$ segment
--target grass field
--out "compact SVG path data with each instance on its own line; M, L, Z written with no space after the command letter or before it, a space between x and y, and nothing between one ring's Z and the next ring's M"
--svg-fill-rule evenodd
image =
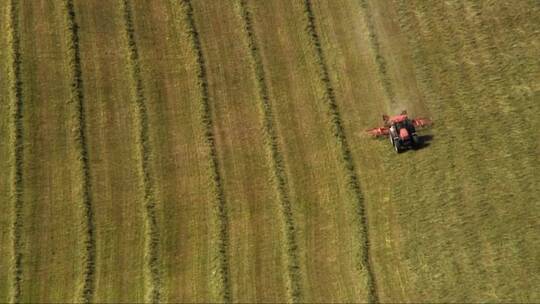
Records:
M2 72L2 77L0 77L0 111L0 137L3 143L0 147L0 194L0 204L4 206L3 211L0 216L0 256L3 256L0 260L0 302L7 302L10 298L11 285L13 282L13 273L12 265L14 258L11 248L13 247L12 236L14 215L11 206L12 202L13 172L13 149L14 143L13 139L12 100L11 92L12 78L4 74L11 69L10 63L12 50L9 36L4 34L9 32L9 23L4 21L0 25L0 31L3 33L0 39L0 68ZM8 12L9 8L7 5L0 5L0 14L3 18L9 16Z
M105 1L90 0L34 1L8 0L0 2L0 203L4 208L0 215L0 302L417 302L540 302L540 132L540 6L537 1L454 0L443 2L412 0L232 0L228 1L172 0L148 1L123 0ZM394 114L406 109L412 114L431 117L436 126L423 134L428 141L423 149L396 154L386 140L371 140L362 131L379 124L382 113Z

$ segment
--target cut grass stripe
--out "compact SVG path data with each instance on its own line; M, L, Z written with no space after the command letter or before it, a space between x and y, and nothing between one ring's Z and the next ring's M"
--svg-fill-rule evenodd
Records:
M359 0L366 23L367 27L370 44L372 50L375 56L375 60L377 65L379 75L384 91L389 99L390 103L395 103L395 93L391 82L388 73L386 60L382 54L379 41L377 35L377 31L374 22L369 3L369 0Z
M257 83L266 136L265 140L268 152L273 166L274 176L280 200L284 221L285 228L288 265L289 289L289 297L292 302L301 302L302 296L301 279L299 269L299 262L296 237L296 230L288 191L288 187L283 160L278 143L277 134L274 126L273 117L265 74L263 64L252 23L252 16L248 6L245 0L239 0L239 8L244 24L244 30L250 51L254 71Z
M122 1L129 57L129 63L132 75L132 88L135 99L137 126L138 130L139 160L138 168L141 178L141 184L144 194L144 198L146 222L146 268L145 273L148 286L146 297L146 302L160 302L162 290L161 281L161 274L159 254L160 250L159 248L160 238L157 221L156 212L156 201L153 186L153 182L149 169L150 165L151 153L148 130L148 116L142 80L140 73L139 55L136 43L131 8L128 0Z
M340 147L348 178L348 183L356 198L358 214L360 221L360 229L362 241L361 263L367 274L367 282L369 290L368 297L368 302L378 302L378 296L374 272L372 267L370 255L369 228L367 214L363 196L350 149L343 126L342 120L336 100L335 94L331 82L324 54L318 32L317 31L315 18L310 0L304 0L304 11L307 21L307 25L306 29L311 39L311 42L317 54L317 62L319 66L321 80L325 86L325 99L329 107L332 126L332 132Z
M75 137L77 157L79 161L79 168L81 177L83 218L84 234L84 266L83 279L81 295L81 302L89 303L93 300L94 286L94 279L96 255L94 225L94 220L92 200L90 195L91 191L86 134L86 129L83 87L79 43L79 28L76 22L73 0L65 0L65 6L69 40L68 38L69 64L71 71L71 98L70 102L74 105L74 121L73 132Z
M23 123L22 123L24 103L22 93L21 64L20 42L19 29L19 2L16 0L11 0L9 7L8 29L9 51L11 66L8 76L11 82L10 111L10 124L11 128L10 133L10 147L12 147L11 188L11 196L13 212L12 237L13 283L11 293L11 302L15 303L19 303L21 299L22 269L23 257L21 250L23 245L21 236L23 225L22 216L23 173L22 169L23 163Z
M220 267L219 271L222 297L224 302L232 302L228 258L229 229L228 214L220 172L217 154L212 116L209 100L208 82L207 77L206 65L199 35L193 14L194 14L192 4L190 0L182 0L181 3L184 10L192 47L196 57L197 65L197 76L201 97L201 110L202 120L205 136L205 140L208 147L211 159L211 173L215 187L217 203L217 211L219 230L218 244Z

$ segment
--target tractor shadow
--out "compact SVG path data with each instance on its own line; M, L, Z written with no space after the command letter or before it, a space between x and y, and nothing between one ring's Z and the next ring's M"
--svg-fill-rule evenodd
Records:
M417 147L413 148L413 150L420 150L425 148L429 146L431 141L434 139L433 135L420 135L418 136L420 143Z

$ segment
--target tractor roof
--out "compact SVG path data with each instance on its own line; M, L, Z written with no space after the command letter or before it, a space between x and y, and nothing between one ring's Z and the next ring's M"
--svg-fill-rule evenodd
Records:
M393 116L389 118L389 122L392 123L399 123L404 121L408 119L407 115L395 115L397 116Z

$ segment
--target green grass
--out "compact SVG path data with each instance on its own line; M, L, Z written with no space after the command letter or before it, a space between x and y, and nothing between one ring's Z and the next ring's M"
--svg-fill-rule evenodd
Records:
M437 146L430 148L433 157L425 158L415 166L403 163L413 170L403 178L430 181L417 190L410 186L396 189L395 198L401 193L419 193L413 206L424 206L422 213L403 210L400 220L410 232L404 255L409 265L416 273L420 296L427 297L431 294L442 300L480 301L484 299L495 301L532 301L539 296L531 289L539 279L533 270L537 264L531 256L539 245L534 230L536 220L533 215L537 209L538 179L535 162L535 141L524 140L534 123L533 116L535 105L534 93L522 96L512 96L515 87L523 87L534 92L534 79L538 79L537 59L526 53L534 36L516 38L508 36L497 46L478 31L480 27L476 23L483 17L472 14L471 2L463 6L458 3L438 6L425 6L408 2L409 6L401 8L400 15L416 13L419 26L430 29L423 32L412 26L414 19L402 19L403 26L411 26L408 30L411 40L419 81L426 96L426 104L439 123L436 129ZM519 18L523 23L509 23L504 26L519 32L530 27L535 18L531 14L537 7L525 5L513 12L505 11L501 5L496 5L498 20ZM506 45L516 43L521 49L505 69L503 61ZM426 235L425 241L414 235ZM465 290L461 289L462 284L469 287ZM459 289L460 297L454 297ZM434 229L439 225L445 228Z
M0 257L0 295L0 302L9 302L11 295L11 291L13 284L13 276L14 272L12 268L13 254L13 246L12 229L13 225L14 207L12 196L13 158L13 146L9 144L12 140L13 123L11 113L12 103L11 98L12 94L10 77L5 77L8 75L13 75L11 61L10 63L9 28L10 17L9 12L9 2L0 4L0 14L1 18L0 27L0 72L3 76L0 79L0 137L2 141L0 144L0 203L4 210L0 216Z
M341 111L344 135L349 139L350 151L360 182L366 206L365 211L369 233L369 251L373 270L374 286L380 301L388 301L387 293L390 288L395 295L394 287L399 287L400 281L393 276L400 265L395 260L397 247L388 240L396 241L391 237L397 227L391 226L392 210L385 198L386 192L390 186L386 176L390 172L384 172L382 166L386 160L381 157L386 153L390 153L386 140L382 143L368 139L363 134L363 130L379 123L381 113L387 112L391 103L384 83L376 53L376 48L371 45L373 37L361 34L371 31L362 9L361 2L351 1L344 3L313 1L313 11L319 28L321 45L325 55L328 71L334 92L336 105Z
M533 0L513 2L465 0L428 3L418 0L193 1L71 0L62 1L10 1L0 4L0 203L5 206L0 217L0 301L57 302L366 302L539 302L539 252L540 142L538 114L540 110L540 6ZM412 114L432 117L435 122L429 146L396 155L386 140L377 141L364 136L364 130L380 123L381 113L392 114L407 109Z
M221 173L218 153L216 143L216 138L213 113L210 101L208 82L208 72L206 64L206 58L203 51L198 26L194 14L193 6L191 0L186 0L181 3L189 36L188 36L191 48L197 64L196 74L200 96L199 101L201 120L204 131L204 142L208 150L209 156L209 172L213 182L217 204L215 207L215 213L217 217L218 231L217 244L218 248L219 272L218 272L221 285L222 301L227 302L231 302L230 269L228 260L229 250L229 227L228 208L225 198L222 173Z
M120 302L141 302L149 290L145 258L146 250L146 232L144 190L141 186L138 121L135 98L132 91L132 81L123 7L121 2L100 3L84 1L75 1L76 21L79 27L82 84L85 107L90 183L92 187L91 199L93 203L96 245L96 267L93 300L99 302L107 301Z
M195 20L201 40L201 48L204 55L208 87L208 101L212 115L219 168L223 183L224 200L227 206L228 228L229 226L227 260L230 270L231 300L241 302L251 302L257 300L267 302L281 302L286 301L287 274L285 265L283 228L279 225L274 225L274 221L281 218L277 192L272 183L273 175L271 163L267 161L267 153L263 123L258 102L255 75L250 65L249 50L245 42L241 17L232 5L225 3L220 4L212 3L204 4L194 1L193 5ZM224 37L217 40L213 37Z
M398 233L395 237L387 235L374 244L376 273L383 276L382 282L393 283L394 287L384 290L380 300L403 299L417 301L424 299L470 301L518 299L522 301L531 301L536 297L524 277L536 278L534 274L526 271L534 264L531 253L538 244L534 237L534 219L526 216L534 208L536 178L533 172L535 141L523 142L524 134L519 136L533 120L523 108L534 107L532 95L515 105L514 115L509 115L495 103L504 101L507 97L490 95L489 91L497 88L487 80L501 73L494 68L481 70L486 66L477 63L474 70L461 61L465 59L483 56L482 49L475 49L466 34L467 25L455 21L465 19L459 15L445 15L456 11L429 6L415 11L425 29L417 32L406 22L400 23L411 44L408 49L398 45L398 52L391 51L395 25L378 25L378 40L388 47L380 49L389 56L389 75L401 73L401 78L418 73L418 85L411 79L408 88L421 88L420 92L395 90L403 105L419 114L432 114L437 124L433 132L435 137L434 144L405 158L396 158L391 155L380 156L379 161L393 162L380 168L391 174L391 180L377 180L377 185L365 187L366 196L378 195L369 192L381 191L377 209L386 213L385 220L389 226L388 233ZM414 53L414 70L408 70L409 60L396 60L403 65L392 64L393 58ZM373 2L371 14L393 14L382 4ZM502 121L510 135L493 127L498 119ZM417 40L421 33L432 35L431 40ZM379 216L377 212L370 212L372 224ZM382 246L386 244L393 253L383 253ZM387 270L388 265L397 265L397 271ZM522 69L521 76L533 75ZM376 147L369 153L382 153ZM520 275L510 269L521 269ZM497 63L492 57L487 63ZM463 281L469 287L463 291ZM511 80L507 79L502 83L511 84ZM536 66L531 59L528 66ZM399 88L400 82L391 82ZM512 137L522 139L511 142ZM464 49L456 48L464 43ZM415 96L419 98L415 101L410 98ZM404 7L411 2L403 2ZM513 275L511 282L506 280Z
M253 28L253 16L251 10L245 0L242 0L237 3L237 11L242 16L245 38L250 50L253 70L255 74L259 96L259 101L266 138L265 142L267 146L269 161L272 164L274 176L273 180L278 191L286 239L284 246L286 251L287 259L287 274L289 278L288 287L289 301L294 302L299 302L302 296L301 279L301 274L299 271L299 261L297 239L296 226L292 212L292 207L282 151L279 145L272 107L269 95L267 77L264 68L261 55L258 44L259 43Z
M260 42L262 59L267 75L270 99L275 117L279 143L283 148L284 161L291 192L292 213L297 227L300 264L299 271L303 273L303 301L351 301L367 298L366 272L361 269L362 241L361 228L357 216L356 194L351 191L339 141L333 133L332 114L327 102L326 87L321 79L316 50L308 30L308 20L302 3L295 4L279 1L271 3L248 3L252 7L254 30ZM334 245L340 243L350 244L344 247ZM274 30L279 23L281 31ZM338 260L341 266L335 265Z
M151 168L155 179L158 219L161 242L160 246L163 276L163 299L172 302L201 301L221 301L228 290L224 275L224 255L220 253L223 243L220 227L223 222L220 218L218 188L213 179L215 174L209 146L205 136L206 129L203 123L202 93L198 76L200 72L197 55L193 48L193 38L187 17L186 8L173 0L160 5L138 2L133 4L134 31L140 55L141 75L147 100L155 101L148 104L149 141L152 149Z
M81 282L80 301L88 303L92 301L94 286L96 247L94 220L93 203L91 197L91 190L86 129L85 104L83 88L79 42L79 30L76 20L73 1L67 0L65 3L66 26L67 30L66 36L70 38L67 42L69 64L71 68L71 97L70 104L72 107L72 133L75 140L75 157L79 162L79 194L81 198L81 234L84 235L83 244L83 266L84 272Z
M142 81L138 47L135 40L132 11L129 1L123 1L124 21L126 36L126 42L128 49L129 65L131 69L132 79L131 78L132 99L134 103L135 112L137 112L135 126L138 132L137 145L138 143L138 174L140 177L140 184L144 197L145 219L145 257L146 261L145 278L148 290L145 299L146 302L160 302L162 293L161 286L161 268L159 256L160 233L158 229L156 211L156 207L159 202L156 202L153 177L150 171L152 149L149 142L149 131L147 105L148 102L146 98Z
M81 257L84 253L81 238L81 215L80 178L74 137L70 131L74 109L69 101L70 95L69 63L65 55L68 44L62 31L65 27L64 11L61 3L27 2L18 6L19 23L12 26L19 31L20 43L20 78L22 88L19 95L22 112L22 138L24 139L21 187L21 205L19 221L20 229L17 234L16 249L21 256L20 275L20 296L15 295L15 299L25 302L44 302L73 301L77 299L82 269ZM28 39L34 34L39 35L42 39ZM45 8L50 14L41 14Z

